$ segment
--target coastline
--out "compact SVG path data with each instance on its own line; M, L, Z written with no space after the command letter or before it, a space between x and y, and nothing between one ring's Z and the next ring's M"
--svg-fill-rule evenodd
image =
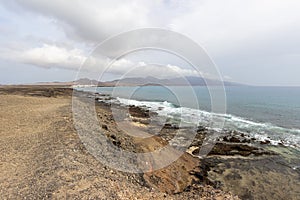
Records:
M229 193L216 189L208 185L202 185L175 194L161 191L153 185L148 185L145 180L153 175L130 174L114 170L104 165L93 157L86 149L80 140L72 122L72 112L71 97L73 89L63 86L1 86L0 90L1 118L1 127L0 135L1 139L0 180L0 191L3 199L22 199L26 198L59 199L63 198L80 199L174 199L239 199ZM98 107L100 116L108 117L105 105ZM119 135L115 139L123 140L129 149L135 147ZM162 173L171 184L173 179L168 179L168 173ZM194 160L191 156L185 155L189 159ZM178 165L184 164L182 159Z
M200 184L205 183L217 188L237 195L242 199L296 199L300 194L298 190L300 184L298 180L300 175L300 169L294 166L299 164L299 151L291 147L280 144L274 145L268 138L260 140L246 133L233 130L223 130L223 133L218 137L215 145L207 157L200 159L197 170L191 173L198 178ZM199 126L194 140L186 152L198 159L199 148L202 144L205 136L212 134L212 130L207 127ZM184 128L179 128L177 123L166 123L158 136L165 141L169 141L177 134L176 130L189 131ZM140 114L136 116L136 113L131 111L139 110L143 112L149 112L148 108L126 105L122 105L129 110L130 116L130 120L135 123L144 124L146 120L141 118ZM107 96L95 94L96 101L107 102ZM183 139L177 143L186 141ZM280 181L284 186L278 184ZM282 187L287 188L282 191Z
M238 199L237 195L242 199L266 199L279 198L296 199L299 194L297 190L299 186L299 170L294 170L286 166L286 160L267 143L263 144L242 133L236 132L229 132L219 140L209 155L203 159L197 158L197 148L202 144L204 136L210 133L206 127L198 127L196 137L188 151L183 153L179 160L164 169L142 174L131 174L117 171L104 166L90 155L80 141L72 122L71 96L73 92L71 88L56 86L30 86L10 87L0 87L1 106L8 108L1 109L3 124L7 123L7 114L11 113L10 123L1 130L2 142L6 148L12 143L12 148L21 148L14 151L16 155L3 155L1 160L2 172L6 171L8 175L1 174L0 188L2 193L8 196L16 196L20 198L25 196L49 198L59 198L66 197L73 198L90 197L95 198L101 196L107 198L128 199L196 199L201 198L214 199ZM96 98L96 110L101 125L108 139L114 144L130 151L143 152L151 151L166 144L179 128L173 124L165 124L159 135L143 140L139 140L129 137L117 127L108 105ZM143 108L128 106L119 109L130 109L130 116L134 126L140 125L147 126L148 111ZM29 156L23 166L21 161L15 160L16 170L10 173L9 169L12 160L22 158L24 154ZM34 125L29 131L20 127L29 127L33 124L41 126L47 122L48 126L41 128L40 132L36 134ZM34 168L26 177L22 176L32 163L34 159ZM18 187L22 189L18 191L12 189L16 182L16 176L20 182ZM35 122L35 114L44 120ZM6 138L11 137L22 141L14 142ZM22 123L23 117L31 122ZM25 146L20 137L29 143ZM33 145L30 151L22 151ZM38 105L38 109L34 108L33 102ZM32 138L38 138L31 145ZM19 166L24 167L21 171L17 170ZM287 189L283 190L281 186L286 185ZM13 117L21 112L18 118ZM8 152L8 148L1 150ZM26 136L27 132L33 133ZM283 183L278 185L279 180ZM26 135L25 139L22 134Z

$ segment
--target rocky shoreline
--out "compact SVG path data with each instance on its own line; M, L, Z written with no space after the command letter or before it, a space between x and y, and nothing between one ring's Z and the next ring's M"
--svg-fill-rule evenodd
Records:
M261 141L247 134L233 130L223 130L209 154L206 157L199 159L199 150L205 137L211 134L212 130L206 127L198 126L195 138L186 151L186 153L197 159L196 164L193 164L192 170L189 171L192 181L184 186L182 190L171 190L171 193L185 191L203 184L209 185L214 187L237 195L242 199L298 199L300 194L297 188L300 188L300 170L292 168L290 164L291 160L286 158L277 148L290 149L281 143L275 146L267 139ZM155 115L145 107L127 106L124 105L128 111L130 116L128 116L133 123L145 126L151 126L149 123L151 116ZM178 133L192 131L185 127L179 128L178 124L174 123L165 123L157 135L160 139L167 143ZM163 185L158 189L165 192L167 183L163 181L164 175L157 171L155 180L150 179L146 179L146 183L155 185ZM116 102L111 97L104 95L100 96L96 93L96 102L99 102L99 106L103 105L110 106L107 102ZM281 190L282 186L277 184L279 181L286 186L286 190ZM178 143L184 143L185 140L184 135ZM298 162L297 157L294 162Z
M121 172L106 166L93 157L79 138L74 127L71 100L74 91L68 87L54 86L12 86L0 88L1 105L10 109L0 111L4 117L9 113L15 113L12 117L22 110L32 109L22 115L28 120L33 117L32 101L41 106L37 111L39 118L45 117L50 124L48 128L44 128L36 143L32 143L34 135L28 135L28 143L11 143L7 138L20 136L25 140L22 131L15 134L19 130L21 125L12 125L6 126L1 130L2 146L17 145L20 149L15 154L24 157L30 155L25 163L31 175L25 175L26 168L19 170L17 175L9 171L9 165L4 165L14 158L5 156L6 148L2 149L1 165L2 173L0 177L0 190L4 197L19 199L26 197L31 198L113 199L240 199L297 199L300 195L298 190L300 177L300 170L289 167L287 159L280 154L268 141L258 141L246 134L235 131L225 131L217 140L216 144L208 156L199 159L198 154L204 138L213 131L205 127L197 127L196 136L189 147L176 162L162 169L136 174ZM85 100L94 102L99 123L103 132L109 141L115 146L131 152L150 152L163 147L177 134L192 131L187 127L179 127L174 123L164 123L158 134L142 139L130 136L118 126L118 122L111 110L111 96L81 92L76 92ZM112 101L119 112L125 111L130 114L125 116L132 126L153 131L153 133L158 130L151 122L150 117L155 118L156 114L143 107L129 106L124 106ZM40 109L62 104L55 110L40 113ZM18 191L11 189L16 183L18 177ZM18 124L23 120L21 115L17 121L12 124ZM33 126L29 122L23 126ZM28 145L30 146L31 151L27 153ZM185 137L179 137L181 143ZM16 131L12 131L14 126ZM30 171L30 166L34 166ZM0 123L8 123L4 121Z

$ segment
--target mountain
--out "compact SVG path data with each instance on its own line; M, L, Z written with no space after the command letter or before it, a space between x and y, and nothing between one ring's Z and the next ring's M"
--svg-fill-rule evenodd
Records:
M196 86L206 86L206 82L210 85L215 86L221 85L222 83L220 81L211 79L206 79L206 81L203 78L199 77L188 76L186 77L181 77L166 79L160 79L150 76L144 78L140 77L134 78L127 78L114 80L112 81L100 82L96 80L92 80L87 78L82 78L75 81L63 82L42 82L30 84L26 84L29 85L55 85L70 86L74 85L91 86L107 87L122 86L139 86L154 85L177 86L185 86L189 85ZM243 84L231 82L224 81L223 83L226 87L227 86L242 86Z
M78 80L73 82L74 85L98 85L102 83L100 82L99 82L96 80L91 80L87 78L81 78L83 79L78 79Z
M207 86L206 81L209 85L216 86L223 84L219 81L211 79L206 79L206 80L200 77L195 77L191 76L185 77L181 77L166 79L160 79L153 77L149 76L149 77L144 78L138 77L140 78L127 78L115 80L114 81L100 82L99 81L98 86L103 87L108 86L106 87L119 86L132 86L151 85L155 85L176 86L185 86L189 85L196 86ZM242 84L231 82L224 81L223 83L225 86L241 86Z

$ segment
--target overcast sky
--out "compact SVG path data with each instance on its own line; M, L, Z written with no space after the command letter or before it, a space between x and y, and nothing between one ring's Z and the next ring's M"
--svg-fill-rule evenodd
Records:
M111 0L107 1L93 0L0 0L0 84L13 83L23 83L45 81L67 81L75 79L77 70L90 53L101 41L119 33L139 28L158 27L175 31L183 34L195 41L204 48L218 67L224 79L254 85L296 85L300 87L300 0L173 0L130 0ZM138 65L142 70L136 70L135 75L138 76L147 67L142 60L135 62L137 55L122 59L115 65L110 78L125 73L128 65ZM165 63L164 74L170 74L174 71L183 75L194 75L194 71L188 68L174 58L172 63ZM161 74L161 70L152 70L154 77L156 72ZM97 73L92 68L88 73ZM147 54L156 54L152 52L143 52Z

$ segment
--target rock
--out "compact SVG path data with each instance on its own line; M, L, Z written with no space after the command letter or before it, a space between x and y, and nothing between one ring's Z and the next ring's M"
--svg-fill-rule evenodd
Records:
M195 156L199 155L200 148L198 147L200 146L193 146L189 147L189 148L186 152L190 154L191 155Z
M229 140L227 136L224 136L223 139L224 142L229 142Z
M207 128L203 126L198 126L197 131L198 132L202 132L207 130Z
M242 141L240 139L234 136L224 136L223 139L223 141L228 142L235 143L239 143Z
M119 141L114 141L116 140L112 141L112 142L115 146L120 147L121 146L121 142Z
M164 127L162 128L169 129L179 129L178 125L168 123L164 124Z
M260 144L266 145L264 144L268 144L272 143L268 140L264 140L266 141L261 141Z
M242 140L242 143L250 143L251 142L250 139L248 139L246 138Z
M240 140L240 139L234 136L232 136L229 140L229 142L238 143L242 142Z
M134 117L145 118L149 118L150 116L150 114L149 110L147 110L143 108L131 105L130 107L129 105L129 111L130 115Z
M116 140L118 138L114 135L110 135L108 136L114 140Z
M273 155L276 153L259 148L255 147L245 144L223 143L219 142L221 143L216 143L216 144L212 150L209 154L210 155L225 155L230 156L235 155L248 156L252 154L256 156L263 155Z
M107 130L108 130L108 126L104 124L102 125L102 129Z
M222 138L224 142L239 143L250 143L252 139L253 138L249 139L249 135L248 137L247 135L243 133L239 134L236 134L239 132L234 132L236 131L232 132L231 133L231 134L235 134L236 135L225 136Z

